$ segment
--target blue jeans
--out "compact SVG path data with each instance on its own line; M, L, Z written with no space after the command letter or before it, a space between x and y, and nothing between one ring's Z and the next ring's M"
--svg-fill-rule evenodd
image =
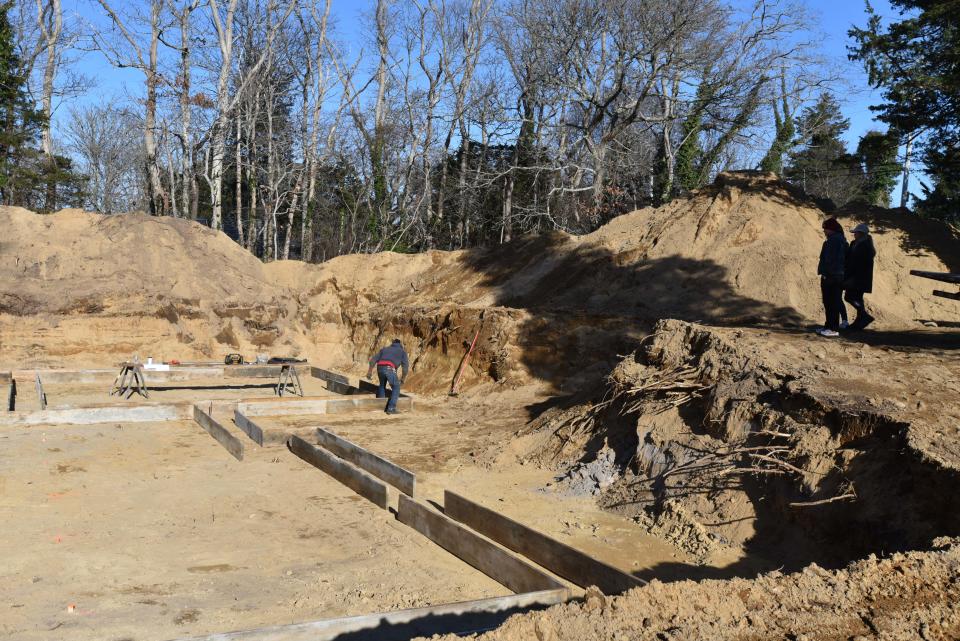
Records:
M386 407L386 411L395 411L400 393L400 383L395 369L381 366L377 368L379 383L377 398L386 398L386 384L390 383L391 394Z

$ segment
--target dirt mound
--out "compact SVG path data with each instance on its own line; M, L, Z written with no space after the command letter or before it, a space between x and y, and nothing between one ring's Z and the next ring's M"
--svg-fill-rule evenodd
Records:
M279 341L282 332L277 324L295 311L295 298L288 289L273 285L262 263L222 234L185 220L138 215L106 216L71 209L43 216L18 208L0 208L0 223L5 231L0 246L0 359L8 368L27 365L100 364L134 354L180 359L222 357L222 353L246 347L250 355Z
M623 215L591 235L579 237L558 233L522 238L502 247L469 251L343 256L317 266L284 261L263 265L222 234L184 220L137 215L103 216L71 210L43 217L15 208L0 209L6 235L0 243L0 366L98 364L136 353L162 358L218 358L231 351L305 357L344 369L362 370L365 357L388 335L400 337L415 351L418 364L411 382L423 391L439 391L449 385L469 344L478 339L464 385L493 381L514 386L542 380L557 390L574 389L611 371L616 355L634 347L658 319L667 317L718 324L806 325L821 316L815 267L823 214L772 177L747 172L721 175L716 184L666 206ZM941 226L872 210L842 219L848 228L861 219L875 223L878 260L875 292L868 300L881 328L916 326L918 321L955 318L956 304L931 297L929 282L907 276L909 269L946 270L951 256L960 255L960 242Z
M512 617L499 629L474 637L483 641L580 641L586 639L629 639L633 640L696 639L755 641L763 639L787 639L813 641L922 639L930 641L960 638L960 540L944 541L933 551L896 554L882 560L872 557L832 573L813 565L794 575L774 573L751 580L656 582L613 598L589 592L584 602L570 603L541 612Z
M367 291L373 286L392 299L405 304L449 303L472 307L503 306L533 310L566 310L589 314L629 316L652 320L669 318L727 324L764 321L797 324L817 321L823 315L815 266L823 238L821 224L826 214L771 175L740 172L721 175L715 184L669 204L620 216L592 234L576 238L559 232L519 239L503 248L385 258L381 255L361 266L355 257L336 258L321 266L321 272L336 278L340 285ZM955 304L929 296L930 282L908 276L910 268L945 272L960 253L960 241L942 224L875 209L845 212L840 220L848 230L861 221L873 224L878 252L875 291L869 300L884 325L915 326L917 320L955 317Z
M44 312L59 313L111 311L120 314L141 314L157 301L193 301L213 306L245 300L267 301L277 295L277 289L268 280L263 264L222 234L182 219L159 218L138 214L108 216L71 210L43 216L18 208L1 208L0 216L4 237L0 243L0 270L4 275L0 285L0 311L24 316Z

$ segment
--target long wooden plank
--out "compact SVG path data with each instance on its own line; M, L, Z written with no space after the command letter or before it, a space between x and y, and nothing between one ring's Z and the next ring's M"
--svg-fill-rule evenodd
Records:
M515 555L446 516L422 503L400 494L397 519L416 530L470 565L516 593L563 588L562 584L538 569L530 565Z
M262 429L242 413L239 409L234 409L234 422L245 434L260 446L264 446L264 435Z
M242 442L222 425L213 419L209 414L205 412L198 406L194 406L194 420L231 454L238 460L243 460L243 453L244 447Z
M910 270L910 274L916 276L942 282L960 284L960 273L949 273L933 272L918 270Z
M24 426L70 424L122 423L147 422L157 422L181 420L189 420L193 418L192 406L188 403L161 403L152 405L119 405L62 409L49 409L42 412L36 411L19 411L0 413L0 426Z
M327 413L338 413L369 410L383 410L386 405L387 399L380 399L373 397L364 397L355 398L340 398L330 399L327 403ZM397 408L401 410L410 410L413 406L413 400L409 397L402 396L398 399Z
M451 491L444 491L444 510L447 515L558 575L584 588L594 585L607 594L618 594L645 584L642 580L598 560L578 550L490 509L469 500Z
M960 300L960 292L947 292L940 290L935 290L931 293L935 296L955 300Z
M312 377L327 381L332 381L341 383L349 386L349 380L347 376L317 367L311 365L310 372Z
M16 384L15 380L11 378L8 382L7 385L8 390L5 411L13 412L15 410L16 388Z
M493 629L514 614L547 607L566 601L570 597L567 589L554 589L528 593L373 614L267 627L258 629L208 635L178 641L333 641L337 639L353 641L403 641L417 637L428 637L439 634L468 634Z
M224 378L279 378L281 372L282 364L274 364L270 365L246 365L224 366ZM307 363L291 363L295 365L305 366Z
M387 400L367 397L357 398L299 398L260 400L249 400L238 403L238 407L246 417L300 415L311 414L340 413L384 409ZM398 402L398 408L402 410L410 410L413 406L413 399L409 397L401 397Z
M389 503L389 496L387 486L367 473L348 462L323 449L317 447L295 435L291 435L287 441L289 449L297 456L326 473L381 508L387 510Z
M350 462L378 478L392 485L409 496L415 496L416 476L411 472L383 457L379 456L324 428L317 428L317 438L320 445L345 460Z
M22 370L14 372L15 377L23 379L32 378L37 374L41 375L46 385L89 383L96 383L109 382L115 378L119 370L115 369L45 370ZM206 378L224 378L224 367L208 367L202 368L173 366L170 370L164 371L144 369L145 374L150 380L150 384L161 383L187 381Z

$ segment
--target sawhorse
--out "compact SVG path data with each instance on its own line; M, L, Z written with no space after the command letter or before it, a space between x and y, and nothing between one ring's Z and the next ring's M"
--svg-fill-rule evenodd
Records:
M302 397L304 395L302 387L296 367L292 364L282 364L278 383L276 387L276 394L282 397L289 386L292 389L293 393Z
M110 392L111 396L116 394L122 398L125 394L128 399L135 392L139 393L145 398L149 398L149 395L143 372L143 368L141 363L129 362L122 363L122 368L120 373L115 380Z

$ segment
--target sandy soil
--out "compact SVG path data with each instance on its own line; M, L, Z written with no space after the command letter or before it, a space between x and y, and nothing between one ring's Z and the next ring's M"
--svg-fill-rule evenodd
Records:
M166 639L509 594L503 587L463 563L285 450L248 448L246 460L237 462L192 422L4 430L0 435L0 590L0 637L28 640Z
M638 641L704 639L723 641L842 641L893 640L952 641L960 636L960 540L954 540L938 551L895 554L886 559L868 558L844 570L829 572L815 565L791 576L773 573L753 581L742 580L663 583L657 582L615 598L589 594L585 601L557 606L544 612L514 616L498 629L475 638L484 641L580 641L585 640ZM455 641L458 637L448 636L443 641Z

